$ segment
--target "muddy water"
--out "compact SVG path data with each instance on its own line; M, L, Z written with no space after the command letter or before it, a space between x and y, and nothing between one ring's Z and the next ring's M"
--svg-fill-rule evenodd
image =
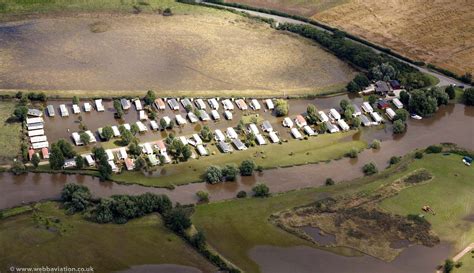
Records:
M215 185L211 185L204 183L195 183L178 187L174 190L157 189L133 185L127 186L108 182L102 183L95 179L89 177L40 174L31 174L16 177L6 173L0 174L1 187L0 194L0 207L3 208L18 205L23 201L28 202L57 197L64 183L77 181L88 186L96 196L105 196L122 193L135 194L146 192L166 193L175 201L186 203L196 202L195 193L200 190L207 190L210 194L211 200L221 200L235 197L236 193L241 190L249 192L256 182L264 182L270 187L272 192L286 191L294 189L319 186L325 183L326 178L330 177L337 182L351 180L362 176L361 168L366 162L373 161L381 169L388 165L389 157L396 155L403 155L414 149L442 142L452 142L469 149L474 149L474 125L473 121L474 109L457 104L442 107L434 117L420 121L408 120L408 131L402 136L393 136L390 129L382 130L365 130L361 135L365 140L370 141L374 138L383 139L382 148L378 150L369 149L362 152L357 159L350 159L346 158L328 163L323 163L268 170L251 177L241 177L235 182L228 182ZM341 98L333 98L332 105Z
M300 228L305 232L305 233L312 237L314 241L318 243L320 245L325 246L330 245L336 243L336 238L334 235L330 234L324 233L321 229L309 226L308 226Z
M385 262L369 256L355 257L346 257L322 250L303 246L297 247L285 248L266 246L257 246L250 251L250 256L255 262L259 264L260 268L263 273L284 273L288 272L309 273L412 273L432 273L436 271L436 265L441 264L445 258L449 255L451 248L448 244L443 243L431 248L420 246L412 246L403 251L393 262Z
M191 267L179 265L171 264L161 264L159 265L147 265L133 266L126 270L116 272L119 273L147 273L151 272L158 273L198 273L202 272L201 270Z

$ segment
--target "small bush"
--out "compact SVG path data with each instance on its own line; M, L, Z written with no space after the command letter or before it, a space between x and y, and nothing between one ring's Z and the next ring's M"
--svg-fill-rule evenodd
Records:
M358 156L358 150L354 148L351 148L351 150L345 154L347 157L352 158L357 158Z
M198 198L200 202L209 202L209 193L204 191L198 191L196 194L196 195Z
M239 191L236 196L238 198L245 198L247 197L247 193L246 192L242 190L243 191Z
M423 153L421 151L417 151L415 154L415 158L418 159L422 159L423 157Z
M442 151L442 147L440 146L435 145L431 145L425 149L426 153L441 153Z
M365 175L372 175L378 172L378 169L374 162L370 162L370 163L365 164L362 169Z
M252 189L253 192L255 197L268 197L270 195L270 191L268 186L262 183L261 183L259 184L258 184L254 187Z
M327 186L330 186L335 184L334 180L331 178L327 178L325 182L326 187Z
M374 139L371 144L370 147L370 148L375 149L380 149L381 144L380 140L376 139Z
M396 164L400 162L401 161L401 157L397 156L392 156L389 161L390 165Z

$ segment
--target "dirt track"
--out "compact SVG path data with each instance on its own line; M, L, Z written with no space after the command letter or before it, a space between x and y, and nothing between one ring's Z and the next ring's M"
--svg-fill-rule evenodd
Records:
M276 31L263 24L232 14L223 12L218 14L202 15L183 15L167 17L151 15L82 15L71 17L45 18L0 24L0 88L87 90L240 90L308 89L343 84L353 77L353 71L349 66L315 45L303 39ZM106 26L97 33L91 32L91 24L98 23Z

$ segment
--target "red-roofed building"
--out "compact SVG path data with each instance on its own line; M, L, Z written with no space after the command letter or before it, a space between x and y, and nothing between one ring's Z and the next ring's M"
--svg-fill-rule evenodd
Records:
M34 154L35 154L35 150L31 148L30 148L28 152L29 161L30 160L31 160Z
M43 159L49 159L49 151L47 147L45 147L41 149Z

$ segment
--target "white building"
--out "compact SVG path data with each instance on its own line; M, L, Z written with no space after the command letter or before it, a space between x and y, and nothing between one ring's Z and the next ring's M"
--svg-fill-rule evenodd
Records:
M102 103L102 99L97 99L93 102L95 102L95 105L98 112L104 112L105 110L105 109Z
M293 126L294 125L292 120L290 119L292 118L286 117L285 117L282 123L283 126L285 127L292 128Z
M148 117L144 110L140 110L139 113L139 120L145 121L143 120L148 120Z
M75 104L74 105L73 103L72 108L74 114L79 114L81 111L79 105Z
M373 112L373 109L369 102L363 102L362 104L362 108L365 112L369 113Z
M212 111L211 109L211 115L214 120L218 120L220 119L220 115L219 115L218 111L213 109Z
M226 137L225 136L222 132L221 130L217 129L214 132L215 136L215 140L218 142L223 141L225 141Z
M335 120L339 120L341 119L341 115L339 113L336 109L332 108L331 110L330 108L329 114L331 118Z
M231 112L227 110L224 112L224 115L227 120L231 120L233 119L233 115L232 112Z
M260 133L258 128L254 123L250 123L252 124L249 124L248 128L248 132L251 133L253 133L255 135L259 135Z
M200 110L202 110L206 109L206 105L202 99L196 99L195 102L196 107Z
M273 99L266 99L265 102L266 105L269 110L273 110L274 108L274 104L272 100Z
M231 138L229 139L234 139L238 138L238 134L237 133L234 129L233 127L228 127L226 131L227 137Z
M379 124L383 122L383 120L381 116L376 112L370 112L370 114L375 123L375 124Z
M120 132L120 131L116 125L112 125L114 126L111 126L111 128L113 132L113 136L115 137L119 137L121 135Z
M199 121L198 117L192 112L188 112L187 116L191 123L195 123Z
M307 125L303 127L304 132L308 135L311 136L317 135L317 133L309 126Z
M396 114L394 110L390 108L386 108L386 114L389 119L392 120L396 117Z
M84 105L84 111L86 112L90 112L92 109L92 107L90 103L89 102L85 102Z
M143 110L143 109L140 99L135 99L134 102L135 107L137 111Z
M292 136L296 139L302 139L303 137L300 132L299 132L297 128L291 128L291 132Z
M261 106L257 99L252 99L250 103L250 107L254 110L260 110L261 108Z
M263 136L259 134L255 136L257 138L255 138L258 145L266 145L266 142Z
M218 110L219 108L219 104L215 98L210 98L212 99L208 99L208 102L211 108L211 109Z
M397 107L395 108L399 109L403 108L403 104L398 98L394 98L392 101L392 103Z
M175 116L176 122L178 125L183 125L187 123L186 119L184 118L179 114L178 114Z
M328 116L322 111L319 111L318 114L319 114L319 118L321 122L328 122L329 120Z
M275 131L273 131L269 133L269 136L273 144L274 143L278 143L280 141L278 137L278 136Z
M67 109L65 104L62 104L58 107L60 107L60 113L62 117L66 117L69 116L69 113Z
M338 120L337 122L340 128L344 131L348 131L350 128L348 124L342 119Z
M223 102L222 103L224 110L226 110L230 111L234 110L234 106L231 100L229 99L225 99L221 101Z

